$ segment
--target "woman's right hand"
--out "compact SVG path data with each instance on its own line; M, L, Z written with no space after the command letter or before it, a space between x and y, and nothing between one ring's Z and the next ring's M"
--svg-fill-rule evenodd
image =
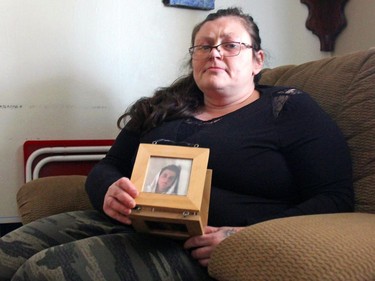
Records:
M104 198L103 209L106 214L112 218L125 224L132 224L129 216L132 210L136 205L135 199L139 193L137 189L133 184L128 178L123 177L118 180L111 185L108 189Z

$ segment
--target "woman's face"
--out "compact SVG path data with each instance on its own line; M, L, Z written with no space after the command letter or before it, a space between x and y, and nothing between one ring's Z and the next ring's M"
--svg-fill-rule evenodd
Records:
M176 172L175 172L171 170L167 169L162 172L161 173L158 180L158 189L157 191L161 193L166 192L172 185L176 179Z
M210 52L210 56L206 59L200 60L192 60L193 74L198 87L206 94L210 91L228 91L233 92L244 91L252 91L254 87L254 75L260 72L262 67L263 55L262 51L257 52L261 62L253 58L253 49L242 46L241 51L238 56L228 57L222 57L220 53L215 48ZM232 16L222 17L213 21L206 22L197 33L195 38L194 45L206 45L215 46L224 42L239 42L252 45L251 38L239 18Z

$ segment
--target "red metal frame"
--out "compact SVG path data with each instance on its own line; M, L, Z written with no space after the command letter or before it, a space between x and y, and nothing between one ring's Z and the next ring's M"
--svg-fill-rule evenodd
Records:
M25 170L26 168L26 163L31 154L39 149L47 148L62 147L81 147L104 146L111 146L115 140L107 139L103 139L101 140L29 140L24 143L23 148L24 160L24 164ZM48 163L40 170L39 177L53 176L62 175L87 175L93 167L98 161L67 161L63 162L52 162ZM36 157L32 164L32 170L36 166L39 161L43 159L52 155L56 155L57 154L43 154ZM90 154L89 152L84 155ZM63 153L58 155L64 155ZM26 175L26 169L24 174Z

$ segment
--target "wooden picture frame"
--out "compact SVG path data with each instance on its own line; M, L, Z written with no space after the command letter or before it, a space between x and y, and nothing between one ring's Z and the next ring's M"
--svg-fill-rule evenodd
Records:
M137 207L132 210L131 217L133 226L137 231L178 238L187 238L191 236L199 235L203 234L203 229L207 224L211 184L211 179L212 171L207 169L209 154L209 148L190 147L169 145L151 144L140 144L132 173L131 180L138 190L140 195L136 198ZM173 183L178 182L178 186L175 186L173 191L171 191L172 186L162 190L159 186L150 188L151 183L155 184L162 177L163 171L167 170L171 166L179 166L181 170L177 173L168 173L174 176Z

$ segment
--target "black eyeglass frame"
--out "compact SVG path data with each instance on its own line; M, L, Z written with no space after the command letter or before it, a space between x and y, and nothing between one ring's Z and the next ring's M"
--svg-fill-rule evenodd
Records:
M210 49L206 51L207 55L211 53L211 52L214 48L224 57L231 57L238 56L241 52L242 48L239 48L239 50L237 54L231 55L226 55L222 54L218 48L223 45L225 44L229 44L233 43L242 45L249 49L253 48L253 46L249 44L241 42L230 41L228 42L223 42L219 44L214 46L208 45L196 45L189 48L189 52L192 58L192 59L199 60L199 57L198 59L193 57L196 48L201 47L209 48ZM201 58L201 59L205 59L206 57L205 58Z

